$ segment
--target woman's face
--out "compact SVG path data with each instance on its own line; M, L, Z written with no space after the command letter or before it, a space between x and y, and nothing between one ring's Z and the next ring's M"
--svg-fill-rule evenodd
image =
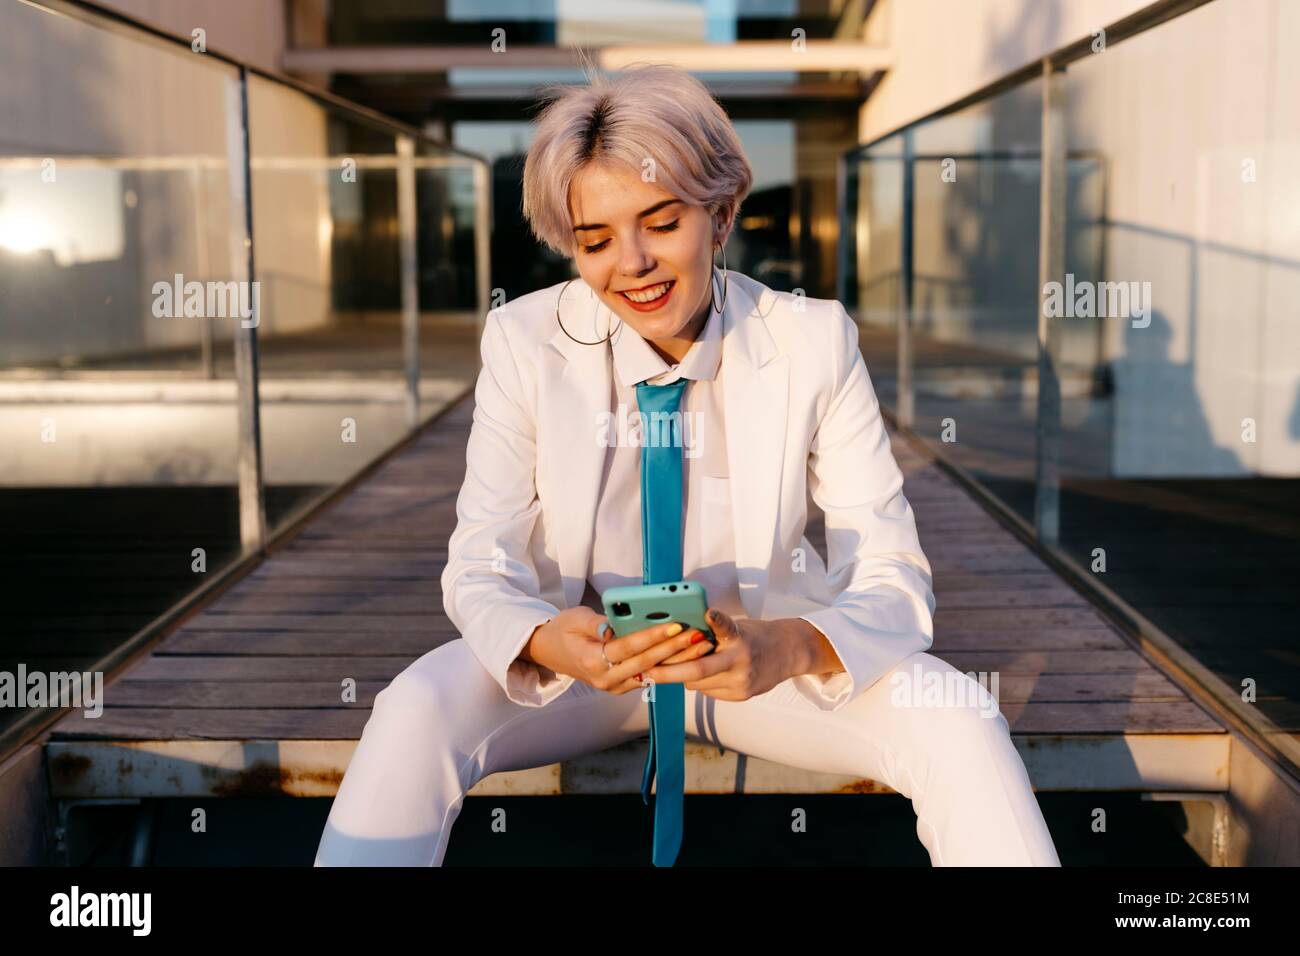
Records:
M710 290L714 242L723 239L720 216L711 216L704 207L686 203L622 165L590 163L579 171L571 186L569 201L575 227L575 259L579 274L613 312L646 340L679 361L702 328L711 307ZM649 301L634 301L628 292L643 300L659 295Z

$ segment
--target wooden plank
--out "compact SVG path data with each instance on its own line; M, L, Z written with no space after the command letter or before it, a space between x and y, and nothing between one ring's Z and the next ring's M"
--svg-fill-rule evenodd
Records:
M360 579L354 582L346 578L301 576L275 576L275 577L245 578L224 593L219 600L205 609L211 613L220 613L227 599L233 596L314 595L325 595L351 598L402 594L434 595L440 598L437 581L431 582L427 578Z
M1022 590L956 589L945 586L943 577L935 581L934 588L937 610L967 608L1058 607L1077 607L1090 606L1086 600L1076 592L1064 586L1049 588L1026 588Z
M1134 700L1119 702L1006 702L1001 709L1013 732L1065 734L1077 733L1120 734L1176 733L1225 731L1216 719L1192 701L1157 701Z
M942 551L927 552L933 572L937 576L951 571L966 572L977 570L995 571L1007 574L1045 570L1046 566L1038 557L1027 551L1009 551L981 555L977 552L969 555L953 554Z
M947 610L938 605L933 616L936 633L987 631L1065 629L1104 625L1104 619L1092 606L1075 607L968 608Z
M1023 591L1058 589L1064 587L1060 578L1045 568L1040 570L1019 573L1013 576L978 569L962 572L950 572L935 576L935 587L961 590L996 591L1018 592Z
M281 577L305 577L338 578L348 580L387 579L421 580L432 583L438 582L446 561L411 560L398 553L390 555L371 555L365 558L354 558L344 554L328 556L290 556L276 555L251 573L246 580L253 581Z
M129 679L135 681L199 679L261 681L296 680L336 681L349 677L358 680L390 680L416 659L410 654L303 657L268 657L172 656L155 654L130 671Z
M57 739L139 740L160 739L265 739L278 740L301 739L358 739L370 713L370 709L295 709L273 708L241 709L117 708L106 705L98 718L89 718L75 711L58 724Z
M377 624L362 637L361 632L344 629L316 630L293 628L249 631L209 629L184 631L169 640L165 652L170 655L229 655L330 656L389 654L409 654L415 656L460 636L453 626L444 619L436 622L417 618L390 618L423 622L422 627L385 630ZM1117 652L1129 651L1131 646L1107 626L1089 628L1068 628L1014 631L1009 629L992 631L949 629L936 631L932 652L942 657L947 651L1072 651L1101 650Z
M350 708L372 706L374 697L389 681L359 681L356 685L357 702L345 704L341 700L342 681L312 680L286 681L160 680L156 681L121 681L114 684L108 697L113 708L277 708ZM984 685L1002 702L1053 701L1071 702L1149 700L1184 701L1184 692L1156 671L1133 674L1094 674L1010 675Z
M1005 650L983 651L948 650L937 652L937 656L963 671L997 671L1003 674L1091 673L1129 673L1156 670L1133 650L1117 651L1095 650L1074 651L1070 650L1026 651Z
M356 681L356 702L342 702L342 680L262 681L177 680L173 681L119 681L105 694L114 709L150 708L189 709L193 710L259 708L371 709L376 694L389 685L387 680Z
M373 637L385 635L426 633L432 628L447 629L451 627L444 615L377 615L340 612L336 613L295 615L289 614L202 613L190 619L176 634L181 635L193 631L304 631L316 634L330 632L348 632L357 635L358 643L368 643ZM1044 609L1050 611L1067 609Z
M349 526L345 529L340 528L328 537L308 539L278 551L277 555L296 556L305 554L330 555L336 552L354 552L361 549L367 553L408 552L440 536L446 539L454 529L455 521L450 519L447 523L434 526L416 526L411 529L412 534L402 537L379 538L370 527L363 525Z
M228 593L205 612L208 616L215 617L255 614L283 614L287 615L341 613L389 615L444 615L442 595L426 585L407 587L407 592L349 594L321 588L321 593L297 593L260 589ZM977 594L981 592L963 592Z
M296 630L245 632L235 631L198 631L181 633L168 641L167 650L168 655L220 655L325 657L334 656L404 655L413 660L420 655L460 636L449 623L444 622L439 630L427 626L415 631L369 632L364 639L355 631L308 631Z
M1034 630L965 631L954 629L936 630L931 652L943 658L948 651L1082 651L1091 650L1120 652L1132 650L1131 645L1106 625L1090 628L1062 628Z

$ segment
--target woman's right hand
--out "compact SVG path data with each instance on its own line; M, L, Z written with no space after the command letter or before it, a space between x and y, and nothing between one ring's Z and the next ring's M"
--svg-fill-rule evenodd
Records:
M638 675L661 663L679 663L703 656L712 650L712 645L701 631L676 624L655 625L617 638L609 631L608 641L602 638L600 626L608 621L606 617L585 606L564 609L554 618L535 629L523 656L560 674L569 675L594 687L617 695L643 687Z

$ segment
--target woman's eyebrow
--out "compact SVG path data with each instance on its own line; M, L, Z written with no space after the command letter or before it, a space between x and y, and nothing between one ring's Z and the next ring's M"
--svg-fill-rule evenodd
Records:
M643 218L671 204L682 202L680 199L666 199L644 210L637 214L638 219ZM573 231L584 231L608 228L607 224L601 224L586 224L575 226Z

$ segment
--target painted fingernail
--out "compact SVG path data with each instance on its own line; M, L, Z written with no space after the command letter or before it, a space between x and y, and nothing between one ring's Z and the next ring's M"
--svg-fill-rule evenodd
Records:
M691 644L696 644L706 639L706 635L702 632L698 632L691 640Z
M680 623L673 623L668 629L665 636L675 636L683 630L683 625Z

